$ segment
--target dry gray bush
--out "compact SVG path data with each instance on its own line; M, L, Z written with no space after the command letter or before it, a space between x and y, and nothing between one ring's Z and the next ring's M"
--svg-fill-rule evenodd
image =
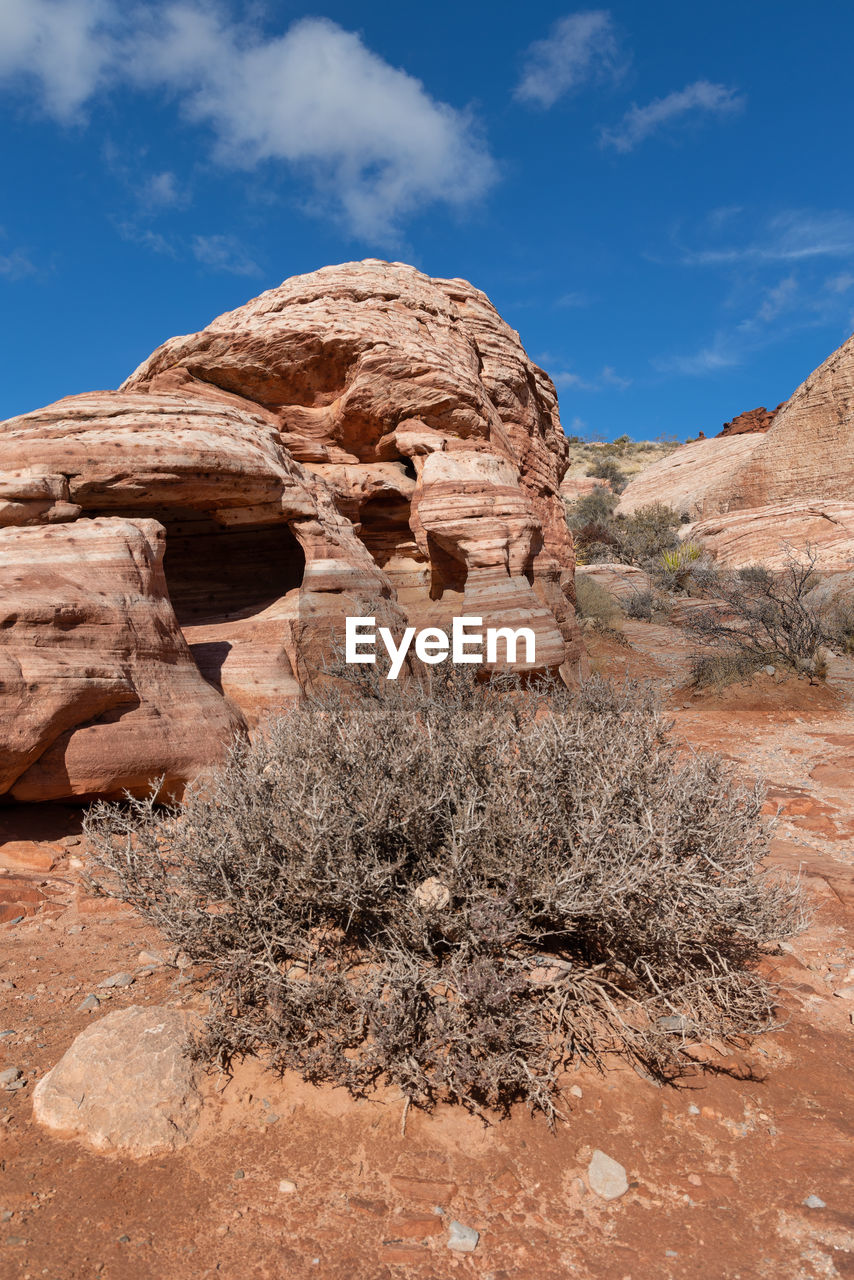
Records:
M363 1093L380 1080L394 1083L417 1105L449 1098L481 1111L521 1099L553 1116L559 1072L574 1058L602 1064L612 1052L627 1056L663 1078L679 1074L683 1043L761 1032L774 1022L774 993L753 967L765 947L800 926L798 891L760 869L768 844L760 791L736 786L720 758L679 755L650 691L592 680L575 695L549 681L523 689L510 679L482 685L461 668L449 668L423 684L364 679L360 690L330 684L233 751L227 766L188 794L181 808L161 809L149 801L94 805L85 823L104 890L127 900L206 972L213 1002L196 1055L226 1065L234 1055L261 1054L274 1064Z
M834 639L821 609L813 606L808 598L818 582L816 550L809 545L800 553L789 548L784 569L775 572L759 564L733 571L707 571L705 586L716 598L705 608L695 611L685 621L685 628L704 644L737 653L742 660L732 668L746 672L768 663L783 663L795 671L812 676L821 676L826 669L824 649L834 646Z

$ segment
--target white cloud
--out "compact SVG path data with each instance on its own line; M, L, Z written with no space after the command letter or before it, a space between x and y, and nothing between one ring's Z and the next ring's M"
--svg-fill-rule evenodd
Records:
M624 69L612 18L608 10L590 10L567 15L553 25L547 37L531 44L526 52L523 73L514 93L517 100L549 108L564 95L595 81L619 79Z
M571 371L557 369L548 374L557 388L573 388L577 390L591 391L595 390L595 385L587 381L579 375Z
M35 87L47 112L62 122L72 122L78 115L81 107L106 78L118 52L114 36L117 12L112 0L0 0L0 82L21 80Z
M547 351L538 356L538 364L549 372L550 377L557 387L589 392L597 392L608 388L625 389L631 385L631 379L620 376L612 366L605 365L598 376L587 378L564 367L561 358Z
M602 129L599 140L603 146L612 146L621 153L628 152L659 129L696 114L730 115L742 110L746 99L730 87L701 80L689 85L684 89L655 100L643 107L633 105L614 129Z
M135 7L121 6L118 0L0 0L0 82L35 84L45 109L64 123L74 119L93 94L110 85L130 82L140 89L173 95L190 121L211 131L215 159L224 166L241 170L284 161L306 178L323 208L340 216L352 233L371 239L393 240L403 217L438 201L461 207L482 195L496 179L496 168L469 115L433 98L420 81L374 54L357 35L326 19L303 19L275 38L229 22L216 6L197 0Z
M193 254L197 261L214 269L238 275L256 276L261 274L261 269L249 255L244 246L234 237L226 235L195 236L192 245Z
M167 86L180 94L188 118L213 130L217 160L233 168L252 168L269 161L285 161L306 172L324 204L340 211L350 229L361 236L393 238L401 217L437 199L460 206L483 194L495 177L494 164L466 115L432 98L419 80L388 64L364 45L360 37L325 19L305 19L294 24L283 36L266 40L248 38L195 5L178 4L161 13L156 28L138 39L133 71L142 84Z
M603 384L620 389L626 389L631 385L632 380L617 374L616 370L611 366L607 365L603 367L600 377Z
M798 281L794 275L790 275L767 291L758 309L755 319L755 324L767 324L789 309L793 304L798 293Z
M162 234L146 227L141 227L131 221L123 221L116 224L118 232L122 239L142 246L157 254L177 258L178 252L170 240Z

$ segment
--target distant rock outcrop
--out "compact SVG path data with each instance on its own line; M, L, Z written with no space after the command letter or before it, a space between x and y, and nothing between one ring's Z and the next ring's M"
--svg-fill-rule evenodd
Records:
M723 435L682 447L632 481L622 495L619 510L629 513L649 501L663 501L697 523L686 527L685 533L703 536L721 563L739 565L761 560L771 566L783 564L789 549L812 544L818 552L820 568L840 571L854 562L854 527L852 523L852 492L854 488L854 335L805 380L788 401L775 412L769 430Z
M769 410L762 406L739 414L732 421L724 423L722 430L718 433L718 437L764 432L770 429L775 417L785 402L781 402L774 410Z
M0 424L0 592L0 792L31 800L142 790L159 775L176 789L218 753L233 731L294 698L317 669L346 615L376 613L387 625L446 626L457 613L481 615L484 626L526 625L536 630L536 667L574 672L583 652L572 605L574 556L559 489L569 459L554 388L483 294L463 280L434 280L406 265L367 260L296 277L218 319L200 333L167 341L115 392L85 393Z

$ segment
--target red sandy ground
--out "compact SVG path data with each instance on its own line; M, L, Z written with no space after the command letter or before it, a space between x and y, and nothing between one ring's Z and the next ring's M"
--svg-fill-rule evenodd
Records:
M802 873L814 914L807 931L767 966L784 986L786 1026L735 1050L710 1047L711 1070L664 1089L625 1067L602 1075L583 1069L571 1077L583 1096L566 1098L567 1120L554 1131L522 1110L490 1127L451 1107L427 1115L410 1110L402 1135L402 1102L389 1094L364 1103L244 1064L230 1081L209 1082L217 1100L192 1144L171 1156L142 1161L105 1157L40 1130L31 1120L32 1084L56 1062L90 1017L127 1004L198 1002L179 970L165 966L114 993L95 1015L75 1011L84 997L108 974L139 968L138 952L161 947L155 932L128 912L106 911L82 889L73 810L0 813L0 1027L17 1033L0 1041L0 1064L23 1067L30 1083L17 1093L0 1092L0 1277L121 1280L303 1280L392 1280L396 1277L549 1280L794 1280L854 1276L851 1068L854 1000L833 993L854 983L852 844L854 833L854 666L836 664L826 690L765 676L720 696L684 692L686 648L673 627L628 623L631 650L594 636L595 664L612 675L653 676L666 690L678 734L692 746L724 752L746 776L767 778L771 805L783 807L771 861ZM621 1199L606 1203L588 1189L584 1174L595 1147L624 1164L631 1187ZM476 1252L458 1256L447 1249L447 1224L453 1217L481 1232ZM292 1194L279 1193L282 1178L297 1184ZM826 1208L806 1208L809 1195L819 1196Z

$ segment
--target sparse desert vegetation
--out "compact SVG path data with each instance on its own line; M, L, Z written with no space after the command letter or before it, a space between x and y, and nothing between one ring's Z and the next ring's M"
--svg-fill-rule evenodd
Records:
M679 1075L684 1043L760 1032L774 1024L775 995L754 967L767 945L796 931L801 913L797 890L760 869L768 844L760 791L739 787L722 761L708 755L679 759L652 692L593 679L575 693L550 682L523 691L513 680L486 685L453 670L424 684L375 682L316 694L233 752L226 766L190 792L182 809L158 809L151 800L93 808L86 829L109 890L129 903L208 974L212 1004L196 1053L222 1064L249 1053L361 1094L384 1078L422 1107L447 1097L477 1109L506 1107L519 1098L553 1116L560 1071L574 1061L601 1062L625 1054L659 1077Z

